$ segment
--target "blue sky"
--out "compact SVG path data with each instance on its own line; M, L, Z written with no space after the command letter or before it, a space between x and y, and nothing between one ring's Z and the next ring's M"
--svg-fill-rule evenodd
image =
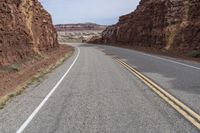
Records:
M46 10L50 12L52 16L54 24L58 24L77 23L92 22L100 24L113 24L117 22L119 17L120 16L131 12L135 9L139 2L139 0L39 0L42 4Z

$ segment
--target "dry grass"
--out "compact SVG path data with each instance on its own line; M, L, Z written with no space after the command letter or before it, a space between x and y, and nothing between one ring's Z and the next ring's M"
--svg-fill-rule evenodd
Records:
M43 71L38 73L31 78L31 79L26 81L22 84L17 86L15 90L8 94L0 98L0 109L3 109L7 102L12 99L12 98L22 94L26 88L33 84L37 82L40 82L41 81L41 77L42 79L46 74L50 72L59 66L64 63L64 61L70 57L72 55L73 51L71 51L68 53L63 57L59 59L56 63L51 65Z
M12 64L12 65L1 67L0 68L0 73L9 72L16 72L20 71L21 67L21 64Z

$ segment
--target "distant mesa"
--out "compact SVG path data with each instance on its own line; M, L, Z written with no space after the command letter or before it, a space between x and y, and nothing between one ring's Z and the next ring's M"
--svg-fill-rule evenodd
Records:
M96 30L94 31L99 30L105 30L107 26L105 25L100 25L93 23L79 23L77 24L61 24L55 25L56 30L59 31L78 31L85 30L83 31L88 30L94 30L92 31Z
M98 37L98 38L101 37L102 32L108 27L105 25L100 25L93 23L79 23L77 24L61 24L55 25L55 27L58 33L58 38L59 42L63 43L64 42L86 42L90 40L91 38Z

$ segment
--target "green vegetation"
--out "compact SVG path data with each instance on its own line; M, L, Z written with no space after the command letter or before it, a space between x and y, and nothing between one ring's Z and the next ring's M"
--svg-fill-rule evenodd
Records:
M5 72L16 72L20 71L21 68L21 64L12 64L12 65L0 67L0 73Z
M189 56L195 58L200 58L200 50L194 50L196 51L189 52L188 55Z

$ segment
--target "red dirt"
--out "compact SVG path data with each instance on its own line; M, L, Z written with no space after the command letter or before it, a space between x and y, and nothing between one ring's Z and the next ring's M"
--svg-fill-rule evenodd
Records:
M65 45L60 45L60 48L58 48L47 53L45 53L45 57L33 57L30 59L22 62L20 70L16 72L0 72L0 97L4 96L14 91L15 91L16 88L23 85L29 81L35 76L42 73L48 69L53 69L57 65L58 61L64 60L64 57L68 54L69 57L72 54L73 50L73 48Z

